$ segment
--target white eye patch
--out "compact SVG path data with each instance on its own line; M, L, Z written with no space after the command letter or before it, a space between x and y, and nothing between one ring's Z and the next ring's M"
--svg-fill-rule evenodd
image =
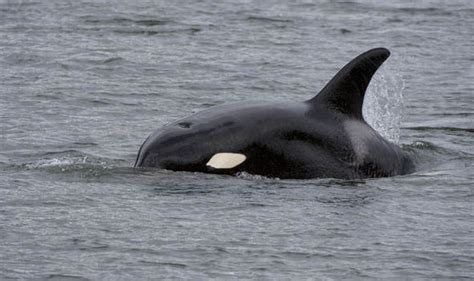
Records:
M214 155L213 155L206 165L216 169L230 169L235 167L239 165L245 161L246 160L246 156L242 154L236 153L218 153Z

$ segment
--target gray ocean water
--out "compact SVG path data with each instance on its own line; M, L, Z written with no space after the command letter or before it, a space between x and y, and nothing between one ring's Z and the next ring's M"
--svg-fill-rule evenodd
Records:
M474 3L470 1L210 1L42 1L0 0L0 279L103 280L185 279L190 280L355 280L359 279L428 280L474 279L474 198L473 175L474 145ZM227 176L131 168L140 145L156 127L215 105L243 100L302 101L313 97L338 70L352 58L373 47L387 47L393 53L370 85L364 110L367 120L379 131L414 155L418 171L412 175L352 181L330 179L280 180L251 175Z

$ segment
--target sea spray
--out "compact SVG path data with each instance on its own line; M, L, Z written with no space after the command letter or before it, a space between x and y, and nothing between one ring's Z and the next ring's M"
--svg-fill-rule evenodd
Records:
M365 100L363 108L363 114L366 121L378 132L387 139L398 144L400 137L400 130L404 106L403 92L404 88L404 82L401 73L399 63L389 63L386 67L382 67L374 76L368 88L365 96ZM397 57L391 61L400 61Z

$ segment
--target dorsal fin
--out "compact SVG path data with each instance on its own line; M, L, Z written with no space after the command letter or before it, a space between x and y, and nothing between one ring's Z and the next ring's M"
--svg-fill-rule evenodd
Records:
M308 101L310 104L324 104L330 108L352 116L358 118L363 119L362 114L362 107L365 93L371 78L384 61L389 57L390 53L386 48L377 48L368 51L360 55L344 66L316 96Z

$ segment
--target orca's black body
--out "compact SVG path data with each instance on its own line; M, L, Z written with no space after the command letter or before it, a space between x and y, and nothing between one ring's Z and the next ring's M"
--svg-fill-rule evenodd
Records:
M397 146L387 141L365 122L362 115L362 106L365 92L374 73L390 54L387 49L377 48L362 54L354 59L338 72L334 78L313 98L305 102L272 103L256 102L245 102L214 107L158 129L146 140L140 149L134 167L154 167L179 171L191 171L230 174L240 172L282 178L342 178L347 179L371 177L383 177L409 173L413 168L413 164L409 157ZM241 155L242 159L227 167L212 164L210 159L215 155L228 153Z

